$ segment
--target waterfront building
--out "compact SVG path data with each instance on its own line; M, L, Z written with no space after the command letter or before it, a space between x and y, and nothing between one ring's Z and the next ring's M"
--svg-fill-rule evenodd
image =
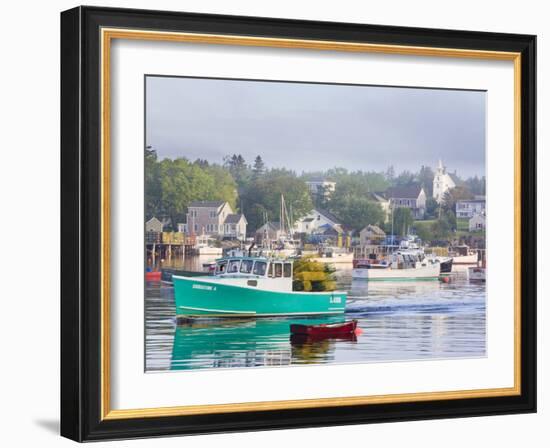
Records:
M450 174L446 172L446 168L447 167L443 166L441 159L439 162L438 167L434 176L433 185L433 196L435 200L439 203L443 201L445 193L451 189L456 187L456 184Z
M472 218L475 214L484 214L486 207L486 202L485 197L479 197L479 196L474 199L468 200L458 200L456 203L456 217L459 219L463 218L468 219Z
M478 213L473 216L473 217L469 219L469 231L472 232L481 231L485 230L486 226L486 217L485 213Z
M394 187L387 190L386 195L389 201L391 210L401 207L409 208L411 211L414 219L423 219L426 211L426 195L424 190L422 187L413 185L414 186Z
M378 245L386 238L386 233L379 227L375 225L368 225L359 232L360 237L360 245L363 246Z
M235 214L228 202L219 200L220 201L195 201L189 204L186 216L186 223L178 225L178 229L186 234L205 235L222 238L226 237L238 239L244 239L246 235L247 222L246 217L242 214Z
M319 228L323 226L336 227L342 224L338 218L329 212L320 208L316 208L300 219L296 221L294 228L294 232L310 235L314 233Z
M273 222L269 221L256 230L255 235L255 240L257 244L263 246L267 246L272 241L278 241L285 237L286 233L281 228L280 222Z
M148 232L157 232L159 233L163 231L163 224L160 220L155 217L153 217L145 223L145 231Z

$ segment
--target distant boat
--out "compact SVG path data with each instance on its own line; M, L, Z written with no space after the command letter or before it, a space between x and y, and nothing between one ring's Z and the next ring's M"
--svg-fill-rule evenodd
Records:
M355 267L352 271L352 279L364 279L373 281L378 280L404 281L409 280L437 280L440 274L440 265L437 260L420 256L412 252L402 251L397 251L384 260L356 260L354 263Z
M161 279L161 272L159 271L150 271L145 273L145 280L148 281L160 281Z
M213 255L218 256L222 255L223 248L219 247L214 247L212 238L206 235L202 235L197 238L197 242L195 248L195 255Z
M210 270L199 271L195 271L179 269L166 268L161 269L161 274L160 278L161 282L168 284L173 284L172 276L174 275L190 277L205 276L211 275Z
M347 250L340 248L328 246L324 246L320 248L316 258L315 256L311 258L312 261L324 263L346 263L350 264L353 263L353 253L347 251Z
M253 257L229 257L217 260L214 275L202 277L172 276L174 287L177 317L245 317L331 315L344 313L346 304L347 292L340 291L320 292L300 292L292 290L293 278L293 261Z
M474 282L482 282L482 283L486 281L486 268L484 267L479 267L475 266L477 267L469 267L468 270L468 277L469 281Z
M478 260L478 253L470 248L466 245L462 245L456 246L451 247L449 251L449 255L453 260L453 264L457 265L458 264L477 264Z

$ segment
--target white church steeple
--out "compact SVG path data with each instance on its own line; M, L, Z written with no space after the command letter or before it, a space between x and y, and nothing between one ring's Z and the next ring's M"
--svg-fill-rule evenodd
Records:
M446 171L441 159L439 161L437 170L434 176L433 185L433 196L435 200L439 203L443 201L445 193L456 186L452 178Z

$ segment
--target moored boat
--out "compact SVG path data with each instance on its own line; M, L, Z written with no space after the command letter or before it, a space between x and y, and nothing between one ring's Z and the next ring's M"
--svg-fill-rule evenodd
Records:
M476 267L469 267L468 270L468 278L470 282L480 282L482 283L486 281L486 268L484 267L480 267L474 266Z
M217 260L214 275L201 277L172 276L174 286L177 316L196 317L241 317L330 315L344 313L347 296L347 292L339 291L305 292L292 290L293 278L293 260L285 260L255 257L230 257Z
M148 281L160 281L161 279L161 272L159 271L150 271L145 273L145 280Z
M434 259L423 257L415 253L404 251L399 251L392 254L385 260L358 260L354 263L355 267L352 271L352 278L357 279L364 279L374 281L381 281L385 280L396 281L437 280L440 274L440 263Z
M453 263L454 265L463 264L477 264L479 259L478 253L470 248L466 245L462 245L458 246L454 246L450 248L449 252L449 256L452 257Z
M357 327L357 320L353 320L348 322L344 322L327 324L312 325L302 324L294 324L290 325L290 332L294 335L300 335L318 337L327 337L336 336L354 333Z

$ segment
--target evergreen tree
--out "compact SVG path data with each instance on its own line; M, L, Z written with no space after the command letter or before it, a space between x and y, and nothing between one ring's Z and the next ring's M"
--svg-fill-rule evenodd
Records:
M265 165L260 155L259 155L257 156L256 156L252 170L253 176L254 179L258 179L265 171Z

